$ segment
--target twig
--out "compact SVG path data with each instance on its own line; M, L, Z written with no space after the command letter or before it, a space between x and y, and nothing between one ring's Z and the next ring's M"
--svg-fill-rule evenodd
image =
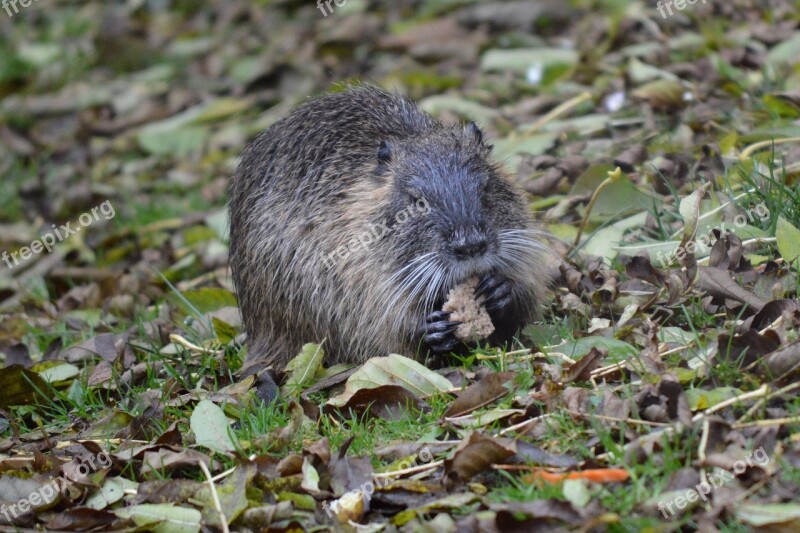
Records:
M545 414L508 427L500 431L493 436L498 437L510 432L515 431L521 428L546 419L552 417L553 415L554 414L550 413Z
M532 349L524 348L526 349L522 349L506 352L505 354L506 356L511 355L530 354L531 350Z
M796 417L791 417L756 421L745 423L738 423L731 426L734 429L739 429L751 427L767 427L778 426L788 424L800 423L800 416Z
M657 427L671 427L672 424L629 418L622 418L586 413L582 413L570 410L564 410L561 412L565 412L584 418L593 418L615 422L652 426Z
M214 351L202 347L194 344L189 341L183 337L177 334L170 334L169 340L176 343L191 351L201 353L214 353Z
M596 369L590 372L590 376L593 380L598 377L601 377L614 372L624 370L627 366L624 361Z
M755 143L745 148L741 153L739 157L740 161L743 161L750 158L752 154L761 149L773 146L774 145L798 142L800 142L800 137L792 137L790 138L767 140Z
M746 400L763 397L769 393L769 385L764 385L756 390L728 399L713 406L694 416L692 420L694 423L702 418L727 407Z
M378 473L373 473L373 478L383 478L387 477L407 475L434 469L443 464L443 459L426 464L407 468L404 469Z
M692 419L693 423L703 420L709 415L724 408L739 402L750 399L757 398L766 394L769 389L766 384L759 389L730 399L720 403L696 415ZM800 422L800 417L790 418L761 421L747 424L736 424L731 427L737 429L753 426L766 426L781 425L785 423L789 423ZM688 427L680 423L676 423L656 432L662 435L670 435L674 433L680 434ZM623 453L626 453L635 446L638 445L639 439L623 445ZM595 457L598 462L614 456L612 452L606 452Z
M211 481L216 482L226 477L232 473L236 470L236 467L234 467L230 469L217 475L212 478L211 477Z
M203 461L199 461L199 465L205 476L208 482L215 508L219 515L223 533L230 533L229 530L227 520L221 506L215 486L210 472Z
M541 352L531 353L531 350L519 350L514 352L507 352L506 354L488 355L479 354L475 357L479 360L497 360L513 354L521 354L528 353L519 357L515 357L514 360L518 362L534 359L546 359L556 357L561 359L570 364L574 364L577 362L564 354L559 352L551 352L545 353Z
M592 98L591 92L586 91L558 105L540 118L524 132L525 137L531 135L542 128L549 122L576 107L582 103Z
M598 187L593 194L588 205L583 219L580 226L572 247L573 249L577 249L580 239L585 228L588 223L589 217L596 202L600 194L607 186L621 178L622 172L619 166L613 171L609 171L608 176Z
M626 360L595 369L590 374L590 379L595 379L617 371L620 371L629 368L633 371L637 370L628 366L628 360ZM690 347L692 343L681 346L662 352L656 354L659 359L667 355L684 350ZM665 348L667 344L662 344ZM662 345L658 347L660 350Z
M748 246L755 243L765 243L776 242L778 239L771 237L764 237L762 238L754 238L747 240L741 242L742 247ZM710 255L705 256L697 261L698 265L707 266L710 260Z
M750 417L769 400L775 397L786 393L796 389L800 388L800 382L796 382L773 392L758 401L741 417L737 421L737 423L743 423L746 419Z
M708 439L710 432L710 423L708 418L704 418L703 423L702 432L700 441L698 445L698 458L700 463L704 463L706 458L705 453L705 449L707 445Z

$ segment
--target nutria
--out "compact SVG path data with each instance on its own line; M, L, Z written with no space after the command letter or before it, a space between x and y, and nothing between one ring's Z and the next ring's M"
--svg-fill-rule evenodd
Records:
M270 366L279 371L306 343L323 341L328 361L360 363L371 357L397 353L412 357L439 356L465 348L454 332L458 324L448 320L450 314L440 309L451 288L476 275L480 281L475 292L489 311L495 330L486 341L497 346L508 342L521 326L531 320L544 291L543 244L521 192L490 158L491 150L477 125L450 126L440 123L407 99L363 84L313 99L274 124L245 149L230 188L231 267L247 335L248 355L242 372L246 375Z

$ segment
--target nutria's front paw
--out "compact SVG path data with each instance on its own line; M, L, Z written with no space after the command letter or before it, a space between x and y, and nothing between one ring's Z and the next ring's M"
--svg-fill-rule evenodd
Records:
M504 313L508 308L512 302L513 297L512 292L512 284L509 278L501 274L488 274L482 277L475 290L476 297L482 300L483 304L493 317Z
M448 321L451 313L439 310L433 312L427 316L423 328L422 337L423 341L433 354L446 354L454 351L461 342L455 335L455 331L461 323Z
M258 363L245 364L248 365L244 367L238 372L238 377L240 381L252 375L256 378L254 382L256 395L264 404L269 404L278 399L280 391L270 368L266 368Z

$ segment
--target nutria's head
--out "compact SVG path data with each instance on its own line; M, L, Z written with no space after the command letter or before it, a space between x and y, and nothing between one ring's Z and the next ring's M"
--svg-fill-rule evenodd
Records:
M540 257L542 245L535 237L536 233L528 209L519 193L491 160L491 147L485 143L480 129L473 123L465 127L443 127L423 136L408 139L376 141L376 174L383 180L389 180L389 209L386 215L386 225L393 229L386 239L396 260L397 272L393 278L399 281L406 294L419 295L418 301L429 311L440 303L449 289L468 278L496 272L521 281L530 278Z

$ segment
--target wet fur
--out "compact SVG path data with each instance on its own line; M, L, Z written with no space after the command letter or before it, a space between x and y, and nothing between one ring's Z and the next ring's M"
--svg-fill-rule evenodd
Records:
M246 366L282 366L298 353L303 343L324 341L329 362L357 362L394 352L414 357L428 352L421 342L426 316L441 305L449 288L470 276L500 273L512 279L512 302L494 318L497 330L490 342L503 343L532 318L545 286L538 233L521 193L490 159L490 151L477 128L443 125L405 99L366 85L312 100L273 125L245 150L230 189L231 237L231 265L249 344ZM324 258L377 224L386 224L421 195L428 204L431 212L415 216L366 248L359 246L328 268ZM451 242L480 227L489 235L489 254L464 265L451 259Z

